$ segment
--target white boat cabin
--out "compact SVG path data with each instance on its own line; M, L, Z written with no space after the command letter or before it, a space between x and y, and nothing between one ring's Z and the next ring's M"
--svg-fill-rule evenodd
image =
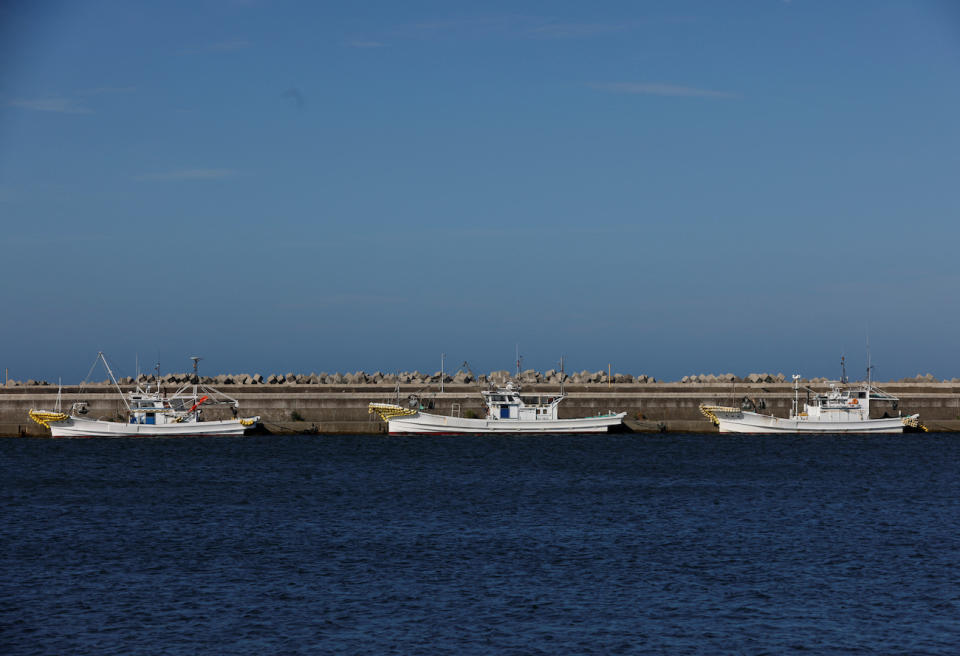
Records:
M795 399L793 416L797 418L810 421L827 421L831 422L862 421L870 418L870 399L897 401L896 397L879 391L867 385L851 388L842 388L832 384L830 390L825 393L816 394L811 400L803 404L803 412L797 413L798 404Z
M169 398L163 398L160 393L142 390L138 388L136 392L129 394L129 423L150 425L161 424L167 424L199 421L200 410L198 406L208 398L206 396L198 400L196 396L173 396Z
M562 393L558 394L520 395L520 389L510 382L505 387L481 392L487 409L487 419L494 420L534 421L541 420L558 420L558 404L566 397Z

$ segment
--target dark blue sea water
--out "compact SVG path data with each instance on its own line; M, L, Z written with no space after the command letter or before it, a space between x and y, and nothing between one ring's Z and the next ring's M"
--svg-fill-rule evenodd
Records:
M0 439L0 654L607 654L960 653L960 436L929 434L880 437L804 437L628 436L404 438L318 436L108 440Z

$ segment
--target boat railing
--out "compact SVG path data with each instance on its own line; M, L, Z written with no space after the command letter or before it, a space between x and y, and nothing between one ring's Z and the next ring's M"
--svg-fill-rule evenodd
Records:
M875 385L871 384L868 388L872 399L879 400L899 401L898 397L883 390Z

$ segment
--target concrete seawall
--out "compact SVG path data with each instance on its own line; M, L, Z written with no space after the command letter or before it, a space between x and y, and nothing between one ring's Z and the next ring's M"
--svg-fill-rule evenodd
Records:
M565 384L568 397L560 406L560 417L589 416L610 410L627 412L626 429L636 432L716 432L716 428L700 414L700 403L738 405L744 397L765 405L763 412L785 417L789 412L794 394L792 382L709 382L633 383ZM271 433L376 434L385 432L385 424L367 412L369 401L390 401L396 398L396 384L375 383L345 384L215 384L220 390L239 401L241 416L261 415L264 429ZM921 421L934 431L960 431L960 382L891 382L878 384L882 389L901 398L896 408L893 403L873 401L871 416L920 413ZM52 409L56 400L57 386L0 386L0 436L44 436L49 431L29 420L29 409ZM437 384L424 391L422 385L399 385L402 399L416 392L433 413L482 416L480 384L445 383L442 394ZM114 387L99 384L85 386L81 396L78 386L63 387L63 408L68 409L71 403L80 399L90 403L89 417L119 420L124 407ZM552 383L526 383L523 394L556 394L561 387ZM206 412L205 419L226 418L230 414L215 406ZM821 383L807 383L813 390L824 391L829 387ZM121 385L125 392L131 385Z

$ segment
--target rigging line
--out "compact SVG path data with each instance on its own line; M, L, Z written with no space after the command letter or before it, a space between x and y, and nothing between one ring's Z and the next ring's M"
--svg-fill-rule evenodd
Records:
M99 353L90 368L87 375L81 383L80 387L78 391L78 394L83 392L84 388L92 373L99 361Z
M126 397L123 393L116 378L109 365L102 351L100 352L97 357L101 359L111 379L126 407L128 411L131 411L130 405L127 401Z

